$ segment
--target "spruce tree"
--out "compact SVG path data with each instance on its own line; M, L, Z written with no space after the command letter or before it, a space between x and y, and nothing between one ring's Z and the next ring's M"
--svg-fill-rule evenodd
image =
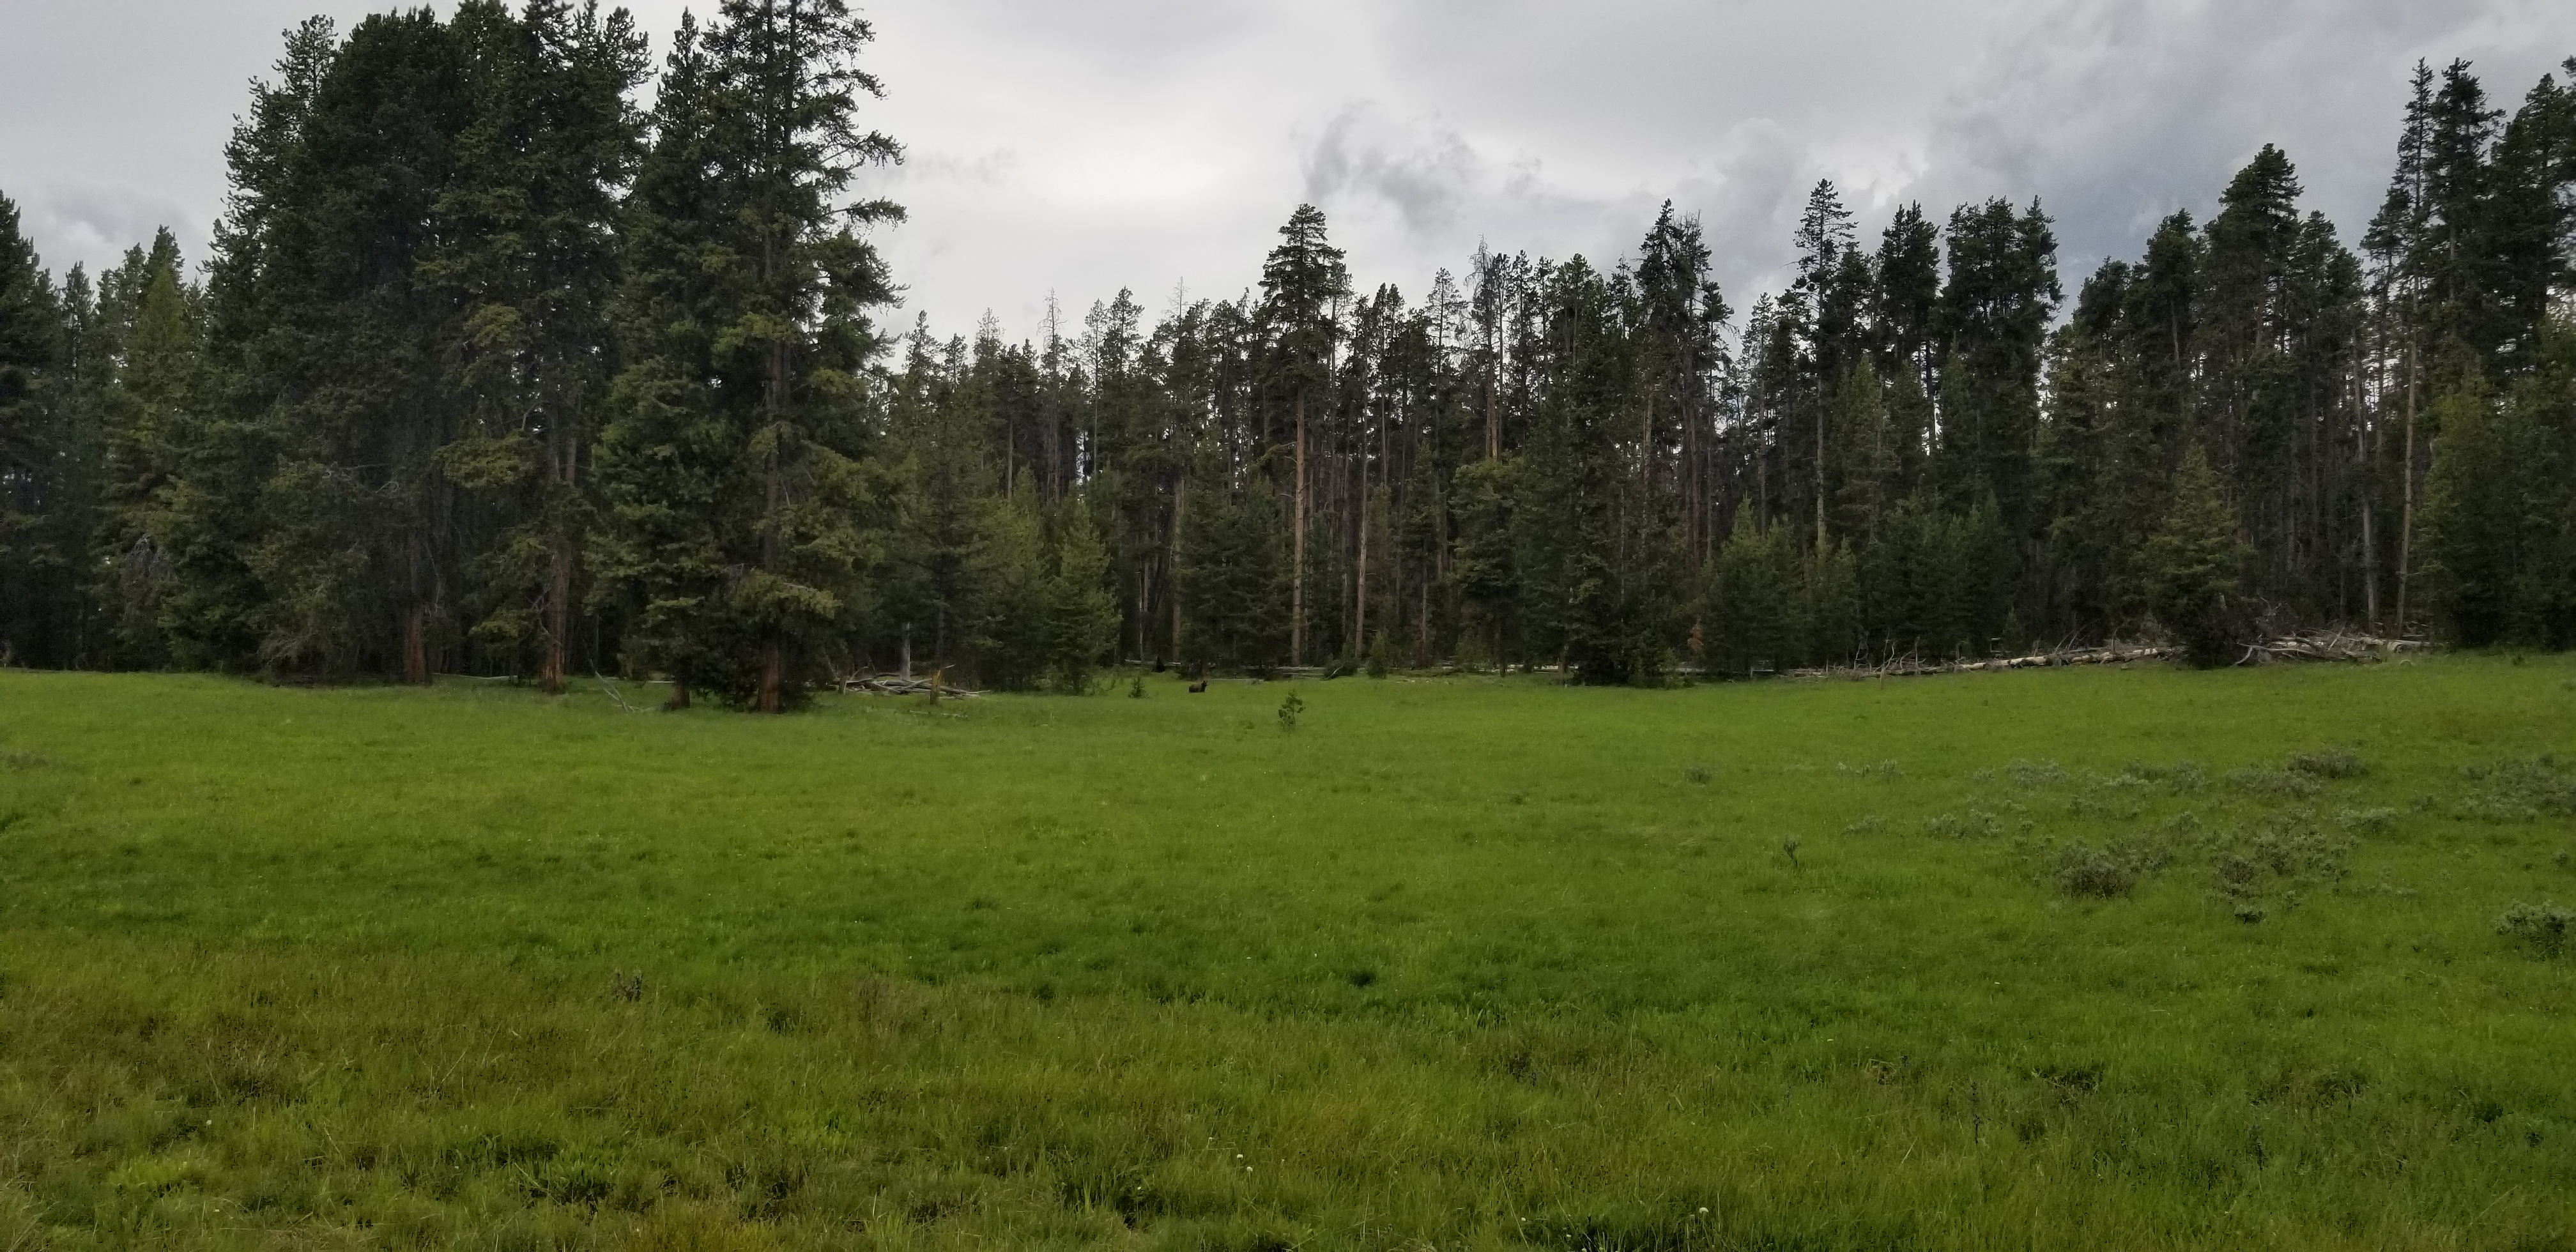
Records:
M535 0L516 18L493 0L468 0L451 23L463 51L472 118L456 140L456 175L438 203L446 239L422 265L425 279L457 302L453 380L466 414L457 436L440 451L442 469L493 513L493 529L473 563L475 635L550 692L561 691L572 643L578 561L591 521L585 471L607 385L608 304L618 278L614 227L618 194L630 172L640 134L627 94L644 76L643 42L622 10L605 17L562 0Z
M1641 245L1635 280L1637 309L1632 332L1638 341L1639 397L1649 431L1668 431L1674 471L1660 487L1651 477L1645 486L1677 500L1681 548L1694 569L1703 561L1713 545L1712 488L1719 468L1720 408L1715 381L1731 364L1722 333L1731 313L1711 273L1711 253L1696 218L1677 218L1667 202ZM1640 466L1651 475L1663 449L1649 448Z
M972 670L977 681L1004 690L1033 690L1047 678L1054 630L1048 571L1034 483L1023 483L1015 492L982 500L976 538L968 557L969 575L976 593L967 615Z
M1884 232L1872 266L1877 282L1872 320L1882 373L1891 377L1911 375L1918 393L1928 395L1934 390L1935 340L1940 280L1939 228L1925 217L1919 203L1899 207Z
M893 296L882 262L856 230L900 215L889 203L841 198L859 166L900 158L892 139L857 129L858 100L881 90L855 59L873 32L839 0L728 0L703 38L684 25L654 115L655 138L630 205L623 335L627 364L615 387L600 463L616 531L601 542L606 593L633 612L636 657L738 705L774 713L802 700L807 683L840 659L865 607L864 576L878 532L863 460L869 433L864 370L880 346L865 313Z
M2452 639L2472 647L2508 643L2552 648L2576 645L2576 485L2576 335L2561 318L2545 326L2537 369L2497 395L2484 378L2472 372L2446 386L2432 408L2442 443L2426 483L2422 575L2430 603Z
M1948 270L1939 305L1941 447L1938 471L1944 491L1961 507L1983 490L1995 496L2005 525L2016 537L2031 533L2035 523L2030 465L2039 419L2039 387L2050 320L2061 296L2051 222L2035 203L2023 213L2000 199L1953 213L1947 230Z
M1227 475L1203 465L1185 517L1184 549L1189 556L1178 587L1187 623L1181 655L1195 669L1217 667L1265 674L1285 654L1288 595L1286 539L1274 495L1265 484L1253 483L1229 489Z
M1764 525L1757 517L1739 515L1711 570L1700 618L1709 625L1704 641L1710 664L1723 674L1739 677L1786 670L1806 663L1812 642L1809 604L1799 549L1792 532L1782 525Z
M1514 544L1514 503L1518 493L1516 479L1517 460L1478 460L1457 468L1452 483L1453 546L1449 556L1449 588L1460 608L1458 649L1494 664L1508 664L1513 654L1510 645L1517 631L1521 581Z
M57 522L71 501L65 498L66 435L56 373L64 353L65 320L49 274L42 270L32 242L21 234L17 205L0 195L0 654L15 664L70 664L77 649L70 626L77 602L77 549L67 550Z
M2183 646L2191 663L2204 668L2228 664L2248 631L2250 606L2244 602L2244 567L2251 549L2239 536L2236 514L2221 494L2221 481L2198 446L2187 451L2161 525L2143 552L2144 571L2155 616Z
M1110 559L1083 498L1078 495L1069 500L1056 518L1044 594L1044 613L1047 667L1058 687L1070 694L1086 694L1093 670L1116 644L1119 621L1118 605L1108 586Z
M1284 402L1289 409L1291 532L1290 594L1288 627L1290 664L1304 665L1308 624L1307 598L1309 489L1308 465L1310 408L1331 389L1334 354L1341 335L1337 302L1349 295L1350 283L1342 252L1327 242L1325 216L1313 205L1299 205L1279 232L1281 239L1263 265L1261 317L1269 345L1264 379L1272 402Z
M108 289L139 289L139 295L119 299L121 325L103 337L113 339L112 359L103 360L94 401L100 425L101 512L90 538L91 595L102 616L99 663L112 668L163 668L174 660L161 621L162 584L171 572L165 550L170 512L184 466L180 455L206 401L199 294L182 283L176 240L163 230L148 255L136 253Z

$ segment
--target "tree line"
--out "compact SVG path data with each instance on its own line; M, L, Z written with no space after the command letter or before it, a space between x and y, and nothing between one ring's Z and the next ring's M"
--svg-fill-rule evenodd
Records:
M780 710L832 673L921 665L994 687L1079 689L1116 659L1255 672L1286 666L1545 666L1589 682L1638 682L2165 633L2213 662L2257 633L2325 622L2560 648L2576 639L2576 89L2547 76L2508 114L2464 64L2416 71L2386 203L2354 245L2310 211L2288 155L2267 146L2221 191L2209 219L2166 218L2137 259L2106 262L2066 299L2047 213L1998 198L1933 216L1909 204L1869 241L1830 181L1813 189L1795 232L1794 280L1736 310L1719 290L1698 222L1667 207L1615 264L1480 251L1412 297L1355 282L1316 208L1289 215L1252 291L1147 314L1129 291L1015 342L988 317L971 337L880 325L897 292L867 233L902 211L850 193L854 174L901 151L858 119L881 87L858 63L872 31L839 0L726 0L705 28L684 20L656 77L628 16L562 0L466 0L444 22L424 11L299 27L227 147L232 189L210 260L192 274L167 231L102 274L49 278L0 199L0 652L22 666L230 670L312 682L513 674L555 690L574 672L649 673L737 706Z

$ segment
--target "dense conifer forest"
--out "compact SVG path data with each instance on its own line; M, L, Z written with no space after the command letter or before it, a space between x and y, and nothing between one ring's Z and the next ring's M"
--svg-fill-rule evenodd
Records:
M676 33L656 75L629 17L559 0L466 0L444 19L420 10L298 28L230 140L231 195L209 259L193 265L166 231L105 273L50 276L0 198L0 656L21 667L229 670L300 682L651 673L726 704L778 710L828 674L903 666L997 687L1083 689L1093 668L1119 659L1261 673L1283 666L1544 666L1605 684L2165 634L2213 661L2258 633L2333 622L2481 645L2576 645L2576 90L2546 76L2517 103L2495 100L2466 64L2416 70L2384 207L2356 233L2305 209L2291 155L2266 146L2197 214L2165 219L2139 256L2064 283L2049 215L2037 202L1904 207L1871 239L1830 182L1808 196L1785 291L1721 294L1697 220L1666 207L1622 259L1478 253L1408 289L1356 279L1313 206L1288 213L1252 291L1148 316L1130 291L1049 319L1035 341L903 325L869 231L902 211L853 193L855 175L902 152L864 118L880 87L859 60L873 32L839 0L733 0Z

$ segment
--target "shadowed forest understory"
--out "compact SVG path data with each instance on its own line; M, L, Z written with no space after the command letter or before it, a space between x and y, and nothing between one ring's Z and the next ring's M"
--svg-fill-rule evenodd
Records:
M1148 315L1127 291L1014 343L989 319L970 337L884 324L900 289L867 238L902 210L852 190L902 149L859 119L881 86L857 61L873 33L838 0L731 0L678 32L657 76L626 13L478 1L297 29L227 146L233 188L210 260L192 268L167 232L105 273L50 276L0 199L0 658L31 667L247 671L308 681L659 674L738 706L784 709L829 674L920 666L992 687L1081 689L1094 666L1121 659L1257 672L1284 665L1541 665L1601 683L2165 635L2216 661L2240 638L2323 623L2546 648L2576 644L2576 89L2547 76L2508 110L2461 63L2416 71L2385 204L2355 239L2308 211L2291 157L2265 146L2200 215L2172 214L2135 261L2109 261L2066 293L2044 208L1998 198L1937 214L1906 205L1870 240L1830 182L1814 187L1795 237L1795 281L1736 306L1717 288L1697 219L1667 208L1617 262L1480 251L1413 292L1356 281L1311 205L1291 213L1253 291Z

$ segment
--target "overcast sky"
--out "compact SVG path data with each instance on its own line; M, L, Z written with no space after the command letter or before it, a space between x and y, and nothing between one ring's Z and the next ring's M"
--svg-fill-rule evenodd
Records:
M1793 217L1815 179L1833 177L1873 234L1895 204L1919 199L1939 218L1963 199L2039 197L2056 220L2069 291L2103 256L2134 254L2153 222L2179 206L2206 215L2226 177L2268 141L2289 151L2316 207L2353 238L2384 188L2410 66L2466 57L2506 106L2576 48L2576 5L2562 0L1736 0L1419 0L886 0L867 9L880 35L869 62L891 92L868 119L909 146L908 165L876 180L913 215L881 236L908 301L943 332L965 332L989 308L1013 335L1033 333L1051 291L1072 318L1124 285L1157 312L1183 283L1191 296L1233 296L1253 281L1276 228L1301 199L1321 204L1361 283L1393 282L1415 297L1477 246L1614 260L1634 245L1665 198L1704 219L1731 303L1779 282ZM330 0L8 0L0 4L0 181L50 268L103 263L165 223L200 261L224 192L221 147L253 77L268 74L284 28L318 8L347 22L380 5ZM662 53L683 0L644 0L632 6Z

